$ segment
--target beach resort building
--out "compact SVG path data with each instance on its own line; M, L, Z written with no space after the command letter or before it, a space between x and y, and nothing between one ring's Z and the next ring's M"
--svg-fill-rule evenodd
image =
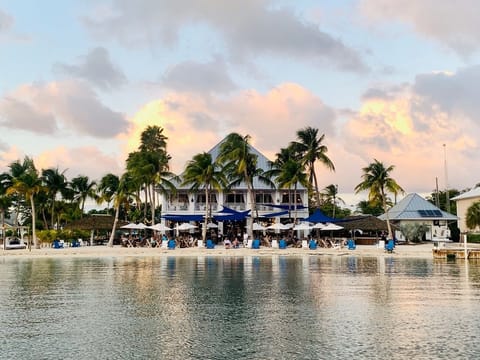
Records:
M429 229L425 235L425 240L437 241L446 240L451 237L450 231L448 227L448 222L455 221L459 218L452 214L443 211L416 193L411 193L387 211L388 217L393 224L397 226L394 234L397 240L403 241L406 239L398 228L403 224L414 223L427 225ZM387 218L386 213L378 217L383 220Z
M452 198L456 203L457 209L458 223L458 227L461 233L464 233L470 231L478 232L480 230L478 227L475 229L468 229L466 222L466 216L468 208L476 202L480 201L480 186L470 190L457 196Z
M221 231L224 223L227 219L245 220L246 216L250 216L249 210L251 209L250 199L247 195L247 186L244 182L232 188L227 192L212 190L209 201L209 209L206 208L206 200L204 191L200 190L195 193L191 192L189 187L182 187L178 184L176 194L171 193L160 196L163 220L182 221L201 221L208 212L217 222ZM298 183L295 199L293 189L277 189L265 184L255 177L253 183L256 206L256 213L252 215L255 219L266 221L274 219L279 223L281 219L292 218L308 218L308 190ZM268 159L250 144L250 151L257 156L257 166L265 171L270 169ZM221 143L225 142L225 138L209 151L214 161L219 155Z

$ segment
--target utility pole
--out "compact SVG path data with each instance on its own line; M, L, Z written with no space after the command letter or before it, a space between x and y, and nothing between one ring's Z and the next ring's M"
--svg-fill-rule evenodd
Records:
M446 144L443 144L444 150L444 161L445 181L445 185L446 205L446 211L449 212L450 212L450 208L449 189L448 180L447 161L446 148Z

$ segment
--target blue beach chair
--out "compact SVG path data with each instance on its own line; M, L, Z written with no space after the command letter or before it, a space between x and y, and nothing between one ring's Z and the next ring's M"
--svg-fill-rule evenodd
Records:
M385 246L385 251L389 252L387 253L392 253L394 249L395 246L394 241L393 239L390 239Z
M215 245L211 239L207 239L206 242L206 248L209 249L214 249L215 247Z
M170 250L174 250L176 246L175 240L171 239L168 241L167 248Z
M281 239L280 241L279 239L279 249L286 249L287 247L287 243L285 239Z
M348 239L347 242L348 250L354 250L356 249L356 245L353 239Z
M260 240L258 239L254 239L252 243L252 249L259 249L260 247Z
M58 240L54 240L53 243L53 248L58 249L64 248L64 244L62 243Z
M316 250L317 248L317 244L315 240L311 239L309 242L308 246L310 250Z

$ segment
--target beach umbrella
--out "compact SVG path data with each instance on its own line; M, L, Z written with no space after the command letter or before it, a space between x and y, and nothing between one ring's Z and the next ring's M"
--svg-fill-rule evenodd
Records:
M256 231L262 231L266 230L266 227L263 226L258 223L253 223L253 230Z
M147 226L145 224L141 223L136 224L134 223L130 223L121 227L123 229L130 229L130 230L134 229L141 230L147 228Z
M266 229L275 230L287 230L291 228L287 225L280 223L274 223L266 228Z
M332 231L339 230L343 229L343 227L332 223L329 223L327 224L320 229L325 231L329 230Z
M208 223L207 224L207 228L218 228L218 225L214 223L210 222Z
M157 231L165 231L172 230L172 229L161 223L158 223L152 226L148 226L148 228Z
M313 229L322 229L326 226L324 224L320 223L316 223L313 227Z
M312 229L312 225L311 227L310 224L306 223L302 223L295 225L293 228L293 230L308 230Z
M188 223L184 223L180 225L178 225L174 228L179 231L185 231L192 230L197 228L197 226Z

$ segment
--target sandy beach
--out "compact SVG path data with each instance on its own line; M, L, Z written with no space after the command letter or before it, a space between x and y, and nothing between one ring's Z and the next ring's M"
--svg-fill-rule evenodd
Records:
M233 256L237 257L250 256L270 256L274 255L293 256L348 256L371 257L404 257L433 258L432 252L433 246L432 242L423 244L409 245L397 245L393 253L389 253L374 245L360 245L354 250L349 250L346 248L320 248L313 250L298 248L276 249L264 247L257 250L248 248L230 249L226 249L219 244L215 249L195 248L177 248L173 250L158 248L138 247L140 248L128 248L117 246L112 247L102 246L69 247L62 249L56 249L48 247L44 247L40 249L8 250L2 250L2 257L7 258L75 257L162 257L166 256L183 257L210 256Z

